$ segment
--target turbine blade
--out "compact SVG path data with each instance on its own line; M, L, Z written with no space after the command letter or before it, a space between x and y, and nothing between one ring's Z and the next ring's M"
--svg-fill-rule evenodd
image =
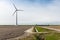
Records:
M23 10L16 10L19 11L25 11Z
M14 3L13 4L14 8L17 9Z
M16 11L12 14L13 16L16 12Z
M15 9L17 9L14 3L10 0L13 5Z

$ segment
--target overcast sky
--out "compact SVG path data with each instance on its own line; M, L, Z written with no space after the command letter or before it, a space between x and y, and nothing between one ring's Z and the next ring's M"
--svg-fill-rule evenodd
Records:
M8 0L0 0L0 24L3 25L15 25L15 15L12 15L15 10L14 7L11 2L13 2L18 9L21 9L25 11L22 11L18 12L18 22L19 26L21 24L60 24L60 0L13 0L15 1L11 0L12 1Z

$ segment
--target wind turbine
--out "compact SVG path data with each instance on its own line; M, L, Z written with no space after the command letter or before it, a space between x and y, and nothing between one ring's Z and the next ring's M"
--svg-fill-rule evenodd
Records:
M14 3L12 3L15 9L14 13L12 15L16 14L16 27L18 24L18 16L17 12L20 11L24 11L22 10L17 9L17 8ZM12 0L10 0L10 1L11 1Z

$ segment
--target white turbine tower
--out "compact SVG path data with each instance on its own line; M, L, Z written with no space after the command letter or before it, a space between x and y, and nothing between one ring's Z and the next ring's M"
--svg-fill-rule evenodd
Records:
M14 3L12 3L15 9L14 13L12 15L16 14L16 27L18 24L18 16L17 12L20 11L24 11L22 10L17 9L17 8ZM11 1L12 0L10 0L10 1Z

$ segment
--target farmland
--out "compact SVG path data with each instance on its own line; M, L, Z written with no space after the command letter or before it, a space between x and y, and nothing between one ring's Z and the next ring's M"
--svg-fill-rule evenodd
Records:
M14 38L22 36L25 32L24 31L32 27L33 27L35 26L28 25L30 26L26 25L21 26L23 25L18 26L10 25L11 26L7 25L9 26L3 25L5 26L0 25L0 40L4 40ZM60 29L60 26L37 26L34 28L37 28L38 32L48 32L48 34L42 34L45 38L45 40L60 40L60 33L57 32L57 31L44 28L41 27L47 27L51 28ZM37 40L37 37L35 35L32 35L28 36L22 39L19 38L18 40ZM38 34L37 33L37 35L38 35ZM40 34L40 36L41 36L41 35Z
M7 25L9 26L4 25L3 27L1 24L0 29L0 40L4 40L16 37L23 35L25 30L26 30L32 27L33 26L27 26L29 25L25 26L26 25L21 26L17 26L9 25L11 26Z
M60 28L59 24L58 26L46 26L50 28L60 29Z
M45 40L60 40L60 33L57 32L53 30L43 28L39 27L36 27L39 33L40 32L50 32L47 34L43 36L45 36ZM53 28L54 28L54 27L53 26Z

